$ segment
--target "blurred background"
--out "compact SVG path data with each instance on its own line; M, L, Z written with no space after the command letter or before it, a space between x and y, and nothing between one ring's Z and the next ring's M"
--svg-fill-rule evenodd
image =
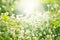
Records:
M60 0L0 0L0 40L60 40Z

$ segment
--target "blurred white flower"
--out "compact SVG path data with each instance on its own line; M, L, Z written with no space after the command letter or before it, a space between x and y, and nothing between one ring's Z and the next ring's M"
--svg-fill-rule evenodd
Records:
M46 34L45 30L43 33L46 35Z
M52 37L55 37L55 35L52 35Z
M53 26L54 30L56 27L57 26Z
M14 8L11 8L11 11L14 11Z
M53 4L53 7L56 8L60 5L57 4Z
M1 32L0 32L1 35L3 33Z
M42 36L42 33L38 34L41 36Z
M44 40L44 38L40 39L43 40Z
M48 39L50 36L50 35L46 35Z
M30 33L30 30L27 29L26 32L27 34Z
M24 30L20 30L21 33L24 33Z
M0 9L1 11L1 6Z
M48 9L51 5L49 4L47 4Z
M6 6L2 5L3 8L6 8Z
M42 31L45 29L41 26L40 29Z
M13 40L11 37L10 40Z
M14 4L17 5L18 3L18 1L14 1Z
M54 10L53 6L52 8L51 6L51 10Z
M6 12L5 15L8 15L9 13L10 12Z
M9 30L11 34L15 32L15 28L10 28Z
M29 39L31 37L29 36L28 35L26 39Z
M23 15L16 15L16 20L20 21L21 20L23 19Z
M49 12L45 12L42 16L42 18L44 21L48 21L49 17Z
M6 3L6 0L2 0L2 3Z
M51 29L50 28L49 30L48 30L51 35L52 33Z
M32 32L32 36L35 36L34 32L33 34Z
M60 13L60 10L58 10L58 13Z
M15 18L15 14L13 14L9 17L12 19Z
M24 27L21 25L20 24L21 30L24 30Z

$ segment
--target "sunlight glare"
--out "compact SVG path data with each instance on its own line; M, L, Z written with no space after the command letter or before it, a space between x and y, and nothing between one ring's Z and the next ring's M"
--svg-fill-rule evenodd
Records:
M39 5L39 1L37 0L20 0L19 5L18 3L18 8L22 9L20 10L24 12L22 13L29 14L33 13L35 9L37 9Z

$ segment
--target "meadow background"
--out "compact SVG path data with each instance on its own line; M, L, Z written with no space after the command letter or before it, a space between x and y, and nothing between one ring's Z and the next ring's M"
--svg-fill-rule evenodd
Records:
M21 17L22 16L17 14L19 12L17 9L15 4L20 0L0 0L0 40L60 40L60 0L42 0L40 1L43 7L42 9L43 9L43 11L41 10L40 11L42 11L42 13L41 16L38 17L36 17L37 18L37 20L35 19L31 23L28 20L24 21L23 19L20 19L20 18L23 18ZM36 14L36 15L39 15L39 14ZM42 17L44 17L42 18ZM34 18L35 18L35 17ZM33 19L33 18L32 19ZM31 21L31 20L30 20Z

